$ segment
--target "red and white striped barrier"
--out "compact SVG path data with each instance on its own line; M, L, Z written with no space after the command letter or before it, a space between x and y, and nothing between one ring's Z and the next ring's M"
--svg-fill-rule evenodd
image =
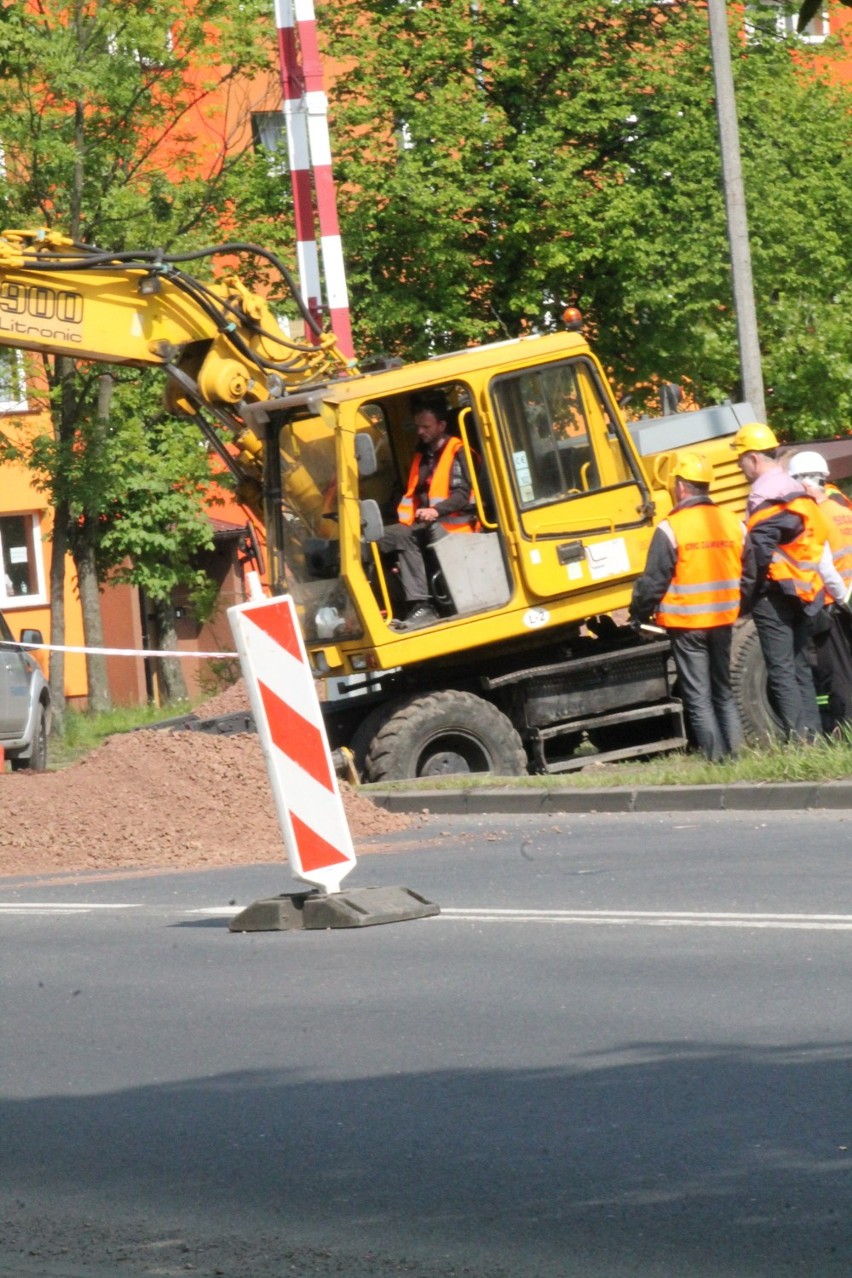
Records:
M280 70L289 165L293 196L297 259L302 294L310 312L317 323L321 322L321 290L318 252L315 238L307 112L304 89L304 79L299 56L292 0L275 0Z
M311 313L318 322L321 305L320 279L314 222L313 192L316 192L316 206L330 326L345 357L353 358L350 313L331 159L327 98L324 90L313 0L275 0L281 80L294 207L297 250L301 287Z
M335 772L320 707L292 597L282 596L236 605L227 610L263 752L290 866L295 877L316 885L330 893L339 891L341 882L357 862Z

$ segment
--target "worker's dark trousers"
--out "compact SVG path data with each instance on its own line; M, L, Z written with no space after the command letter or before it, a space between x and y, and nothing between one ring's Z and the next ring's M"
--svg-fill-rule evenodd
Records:
M812 741L821 735L822 726L818 709L810 655L808 620L800 604L780 591L771 588L754 603L752 611L767 671L767 679L774 707L782 722L787 740Z
M732 627L727 625L708 629L669 630L681 698L685 707L690 730L696 744L708 759L715 762L736 754L742 745L743 732L731 689L730 662Z
M838 729L852 720L852 648L849 622L846 614L824 610L811 625L816 664L814 679L823 731L829 735L836 734Z
M378 544L380 552L396 554L401 586L406 599L409 603L428 602L431 597L423 555L423 550L434 538L436 530L439 536L446 534L440 523L416 523L411 525L397 524L386 526L384 533Z

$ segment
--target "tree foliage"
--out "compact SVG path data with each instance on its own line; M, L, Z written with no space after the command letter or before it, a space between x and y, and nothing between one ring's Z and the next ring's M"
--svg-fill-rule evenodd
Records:
M690 0L588 0L569 9L557 0L363 0L356 8L325 1L318 14L330 50L346 65L331 94L343 231L355 320L362 347L418 356L533 328L553 327L565 303L580 305L599 351L623 389L650 387L656 378L689 382L702 402L738 395L738 364L706 10ZM849 191L852 132L848 91L831 88L821 70L832 59L831 45L820 47L820 64L806 45L778 39L773 19L771 38L759 29L732 33L761 337L771 417L779 428L808 435L846 428L852 407L849 361L852 337L846 264L852 249Z
M223 0L198 0L190 5L170 0L41 0L4 7L0 13L0 132L5 156L0 208L6 225L38 213L42 224L57 225L74 235L113 248L174 242L178 237L206 232L216 223L224 178L235 161L232 132L246 120L226 117L224 90L267 66L269 26L262 0L246 0L236 6Z
M249 116L259 94L252 87L274 53L266 0L194 0L190 5L171 0L30 0L0 8L0 218L3 226L54 226L76 238L111 249L188 247L219 240L253 161L244 149ZM60 356L45 359L54 434L35 441L30 460L55 509L52 597L54 640L61 642L64 553L67 545L76 560L87 638L98 632L97 590L84 594L83 583L97 582L118 557L118 528L137 531L122 548L134 556L135 570L156 598L187 568L187 547L197 543L203 516L195 477L199 459L197 438L176 430L168 437L158 428L162 391L142 372L124 373L117 383L107 421L98 407L101 370ZM61 705L61 661L53 689ZM165 463L173 468L170 486L163 476ZM90 661L90 685L98 679Z

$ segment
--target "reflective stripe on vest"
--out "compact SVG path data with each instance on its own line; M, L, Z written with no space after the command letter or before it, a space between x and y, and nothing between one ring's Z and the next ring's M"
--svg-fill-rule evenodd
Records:
M708 629L733 624L739 614L743 547L745 536L743 526L734 515L711 504L701 504L675 509L668 517L677 555L673 577L655 613L656 624L673 629Z
M788 509L802 518L802 529L798 536L784 545L775 548L767 573L768 578L777 585L782 592L806 605L824 604L825 590L819 567L825 542L829 540L829 528L815 501L811 498L798 496L786 502L774 502L753 512L748 521L748 530Z
M463 448L462 440L451 436L440 453L434 470L428 482L428 505L432 506L449 498L452 466L457 455ZM422 454L415 451L410 468L407 489L397 508L399 523L413 525L417 506L416 491L419 482ZM476 518L469 513L454 512L439 517L438 522L449 532L469 532L473 530Z
M830 481L827 481L825 485L824 490L835 503L848 508L852 511L852 503L839 487Z
M831 499L819 505L819 510L825 519L828 532L828 538L832 553L834 564L847 586L852 582L852 506Z

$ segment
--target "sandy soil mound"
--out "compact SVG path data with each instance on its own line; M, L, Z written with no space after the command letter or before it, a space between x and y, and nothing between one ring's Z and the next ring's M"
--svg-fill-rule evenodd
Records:
M201 733L147 730L113 736L81 762L55 773L4 772L0 778L0 875L105 869L194 868L284 859L284 851L258 738L253 734L214 736ZM345 785L341 787L356 850L364 836L389 833L407 826L409 818L384 812ZM199 714L221 714L246 708L244 693L238 686L205 705Z

